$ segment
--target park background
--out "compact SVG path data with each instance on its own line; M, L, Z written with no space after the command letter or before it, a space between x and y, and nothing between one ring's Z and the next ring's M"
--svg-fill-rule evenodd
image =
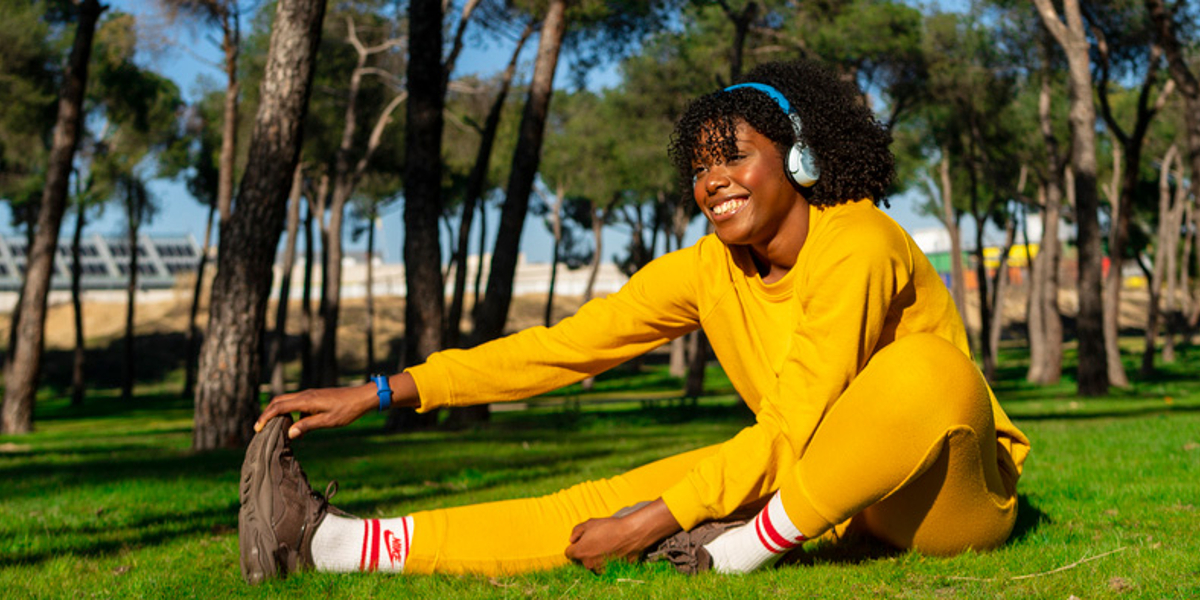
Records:
M358 382L369 372L398 370L441 348L467 346L528 326L553 323L664 252L690 244L705 231L664 156L671 125L687 99L725 85L756 63L798 57L817 59L861 85L866 101L893 134L899 169L888 212L912 232L947 282L968 325L976 358L1007 410L1035 442L1014 541L999 552L940 560L891 551L867 540L806 548L798 567L737 580L677 578L660 565L614 566L601 578L574 570L506 579L297 577L268 587L267 593L412 593L431 596L753 596L768 593L847 596L1189 597L1200 584L1195 504L1200 446L1193 338L1198 319L1196 179L1200 166L1197 6L1187 2L751 2L623 1L440 2L2 1L0 187L10 226L0 239L0 302L5 308L5 394L0 465L13 487L0 503L0 583L21 595L141 596L245 595L236 576L236 480L241 451L261 402L284 389ZM338 503L373 516L544 492L727 437L752 421L697 334L600 377L518 405L370 417L343 431L317 433L298 450L315 481L343 478ZM260 87L276 51L284 89ZM87 79L80 79L80 41L87 39Z

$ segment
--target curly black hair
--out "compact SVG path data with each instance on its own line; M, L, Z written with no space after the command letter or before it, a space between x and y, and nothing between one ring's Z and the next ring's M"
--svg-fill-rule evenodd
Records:
M868 197L878 205L895 174L894 158L889 149L891 135L865 104L858 86L841 78L819 63L805 60L762 64L747 73L735 83L757 82L774 87L786 97L802 122L801 140L811 149L821 176L813 186L800 189L810 203L820 206L831 206ZM730 91L716 91L691 101L676 124L668 149L672 161L679 172L686 199L689 203L694 162L710 160L723 162L736 154L735 127L743 121L774 142L784 157L796 139L789 119L776 102L763 92L748 87Z

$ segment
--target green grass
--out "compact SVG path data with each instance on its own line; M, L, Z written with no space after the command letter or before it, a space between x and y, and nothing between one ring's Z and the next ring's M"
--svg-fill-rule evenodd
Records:
M105 391L80 410L69 409L62 394L52 391L38 403L35 434L0 438L0 593L5 597L227 597L256 596L475 598L695 598L820 597L1191 598L1200 595L1200 382L1193 375L1200 366L1200 350L1193 349L1159 375L1103 399L1075 399L1071 381L1043 389L1019 383L1021 354L1006 351L998 396L1035 445L1022 479L1020 520L1011 542L995 552L942 559L893 550L862 538L838 546L809 544L798 564L743 577L681 576L662 564L612 566L600 577L576 567L505 578L303 574L254 588L244 585L238 572L236 526L239 452L191 453L191 405L173 398L176 381L143 387L134 403L123 403ZM701 398L698 404L636 401L639 393L656 397L676 384L650 364L637 380L615 376L599 381L595 392L606 401L590 404L579 389L564 394L581 402L535 404L528 412L497 413L492 426L465 432L433 432L389 436L379 433L383 418L373 415L346 429L313 433L296 450L314 484L339 479L338 505L362 516L393 516L417 510L546 493L585 479L607 476L669 454L727 439L751 419L729 394ZM715 370L709 388L729 391Z

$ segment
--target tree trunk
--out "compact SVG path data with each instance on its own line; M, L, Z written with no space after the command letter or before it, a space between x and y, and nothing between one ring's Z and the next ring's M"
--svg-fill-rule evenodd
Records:
M941 219L950 239L951 287L952 297L960 317L965 320L966 316L966 293L962 258L961 235L959 225L959 216L953 205L953 191L949 165L949 148L942 147L942 158L939 164L939 175L943 214Z
M1109 239L1109 269L1105 277L1103 293L1104 297L1103 323L1106 361L1109 378L1109 385L1121 388L1130 387L1122 362L1119 343L1119 321L1124 247L1128 236L1131 209L1128 205L1133 196L1125 196L1120 187L1122 167L1120 144L1113 144L1114 169L1110 197L1111 211Z
M240 89L237 66L240 48L240 17L236 1L227 3L227 8L222 14L223 41L224 69L227 81L223 109L223 119L221 152L219 160L217 205L222 226L228 221L232 208L237 137L239 114L238 106Z
M200 337L196 324L199 307L201 302L206 269L210 247L211 234L215 215L218 209L216 203L210 204L208 214L201 255L198 260L192 300L189 312L188 324L186 333L185 382L182 395L186 398L194 397L198 356L197 356Z
M329 198L330 176L327 169L321 175L315 194L316 202L309 202L308 206L316 217L316 233L320 241L320 256L318 264L320 268L321 278L320 294L315 313L311 313L308 325L309 343L309 358L307 375L303 378L308 381L304 388L319 386L322 379L321 370L322 346L324 331L319 321L324 313L327 300L327 289L324 282L329 278L328 267L328 250L329 244L325 214Z
M1163 0L1146 0L1145 5L1154 25L1156 36L1167 58L1168 69L1172 78L1184 99L1184 116L1187 162L1191 171L1191 188L1194 196L1200 189L1200 81L1190 69L1184 47L1180 43L1174 14L1166 8ZM1182 7L1182 3L1175 3L1175 7Z
M447 247L454 248L458 247L455 230L451 221L451 215L448 211L444 211L440 217L439 220L445 231ZM448 280L451 274L451 270L455 268L456 260L453 251L450 259L442 272L443 281Z
M731 46L730 61L730 83L734 83L741 74L742 70L745 41L751 25L758 11L758 4L752 1L746 3L740 13L735 11L722 1L721 5L725 11L728 18L734 23L734 38Z
M282 228L290 184L299 155L325 5L324 0L281 0L277 5L263 81L261 99L251 140L249 158L238 194L238 203L220 237L218 270L213 286L208 329L201 353L199 382L196 398L193 449L242 448L253 435L252 425L260 411L260 344L271 281L271 269Z
M1174 85L1171 81L1165 86L1154 104L1150 105L1150 94L1156 84L1161 52L1159 44L1151 44L1148 66L1138 94L1135 122L1132 131L1127 133L1116 120L1109 100L1110 54L1107 39L1098 27L1094 33L1098 43L1101 79L1098 88L1101 113L1114 139L1113 152L1113 179L1110 188L1110 201L1112 208L1109 242L1110 268L1105 284L1104 328L1110 385L1125 388L1130 385L1120 357L1119 338L1120 331L1119 322L1123 278L1122 271L1131 227L1135 196L1140 180L1140 168L1142 149L1152 119L1163 106ZM1159 220L1168 218L1167 213L1162 213Z
M1032 253L1028 229L1028 207L1022 222L1021 234L1029 273L1029 283L1026 301L1026 323L1027 341L1030 355L1026 378L1030 380L1044 361L1045 350L1043 333L1044 325L1041 284L1038 259L1041 255L1040 249L1035 257ZM1040 180L1037 184L1036 206L1045 207L1045 185Z
M992 318L989 289L984 253L984 235L983 230L986 223L986 217L980 217L976 212L974 216L976 225L975 244L977 290L979 303L978 309L981 327L979 333L979 353L985 375L991 374L988 379L993 380L995 372L995 359L988 341Z
M486 248L487 228L487 224L486 205L480 201L479 206L480 231L479 233L479 253L474 280L474 289L472 309L472 324L473 329L477 329L476 325L482 308L483 278L485 258L484 249Z
M359 159L352 164L351 158L359 118L357 111L362 79L370 70L366 65L371 55L383 52L400 44L394 38L372 47L365 47L358 38L354 21L347 16L348 39L356 50L357 60L349 81L342 136L334 161L333 190L329 222L324 234L325 250L325 278L318 326L320 338L317 347L318 386L337 386L339 375L337 348L337 331L340 314L341 262L343 253L342 226L346 206L380 141L383 130L389 122L391 113L407 96L406 92L399 93L381 112L372 131L367 145Z
M1048 164L1040 186L1044 193L1043 228L1035 269L1037 294L1031 299L1031 303L1037 303L1041 328L1035 330L1031 328L1030 335L1040 337L1039 344L1042 350L1036 362L1032 360L1026 378L1032 383L1053 384L1061 380L1063 335L1061 314L1058 303L1060 247L1058 231L1061 216L1063 192L1063 169L1058 143L1051 119L1051 74L1050 66L1051 43L1047 32L1043 47L1045 55L1039 95L1039 127L1045 146Z
M443 347L444 286L442 277L438 220L442 210L441 182L442 172L441 155L445 94L443 66L440 60L410 60L408 64L408 85L410 92L405 132L406 162L404 170L405 196L404 219L405 227L404 254L406 286L404 349L401 368L419 364ZM410 56L440 57L442 50L442 4L437 0L415 0L409 4L410 30ZM392 430L414 426L429 426L436 423L436 413L431 412L417 420L419 424L408 425L405 421L414 421L414 412L406 410L391 412L386 428Z
M370 214L370 220L368 224L365 305L366 355L366 372L368 376L376 372L376 365L374 327L374 297L373 293L374 275L375 229L375 216Z
M339 195L336 184L329 210L329 219L325 226L322 238L323 272L321 301L319 306L314 337L314 357L316 377L314 384L318 387L329 387L338 385L339 370L337 362L337 331L340 309L340 292L342 261L342 229L345 205L348 195Z
M977 158L976 136L972 132L966 166L970 181L969 187L970 211L975 223L975 261L980 329L978 333L978 353L982 363L985 376L995 373L995 360L988 342L988 337L991 327L992 313L990 303L989 280L987 276L984 251L984 232L991 205L981 211L979 205L978 163Z
M1011 216L1006 226L1006 239L1000 255L997 269L993 277L991 297L991 304L992 310L990 327L987 333L987 343L989 347L989 354L992 358L992 372L984 375L990 381L995 381L997 376L996 369L999 353L999 344L1003 327L1003 310L1005 293L1008 283L1008 258L1015 242L1015 223Z
M602 261L603 249L603 226L608 220L612 211L618 200L618 196L616 193L598 214L593 209L592 224L592 229L594 240L594 252L589 275L582 301L587 302L593 298L595 284Z
M681 336L672 339L669 345L669 353L668 372L670 376L681 378L686 376L687 372L687 336ZM672 240L676 242L675 249L678 249L682 244L682 238L678 236L668 236L666 239L666 254L672 252Z
M275 318L275 328L271 338L268 353L268 369L270 374L271 392L274 397L283 394L286 388L282 355L286 339L286 329L288 317L292 271L294 266L299 225L300 206L303 201L303 164L296 164L289 194L286 227L287 238L281 269L280 289Z
M301 360L301 376L300 389L306 389L312 387L314 376L312 344L312 300L311 295L314 262L315 258L313 223L313 204L311 197L306 204L304 224L305 250L305 259L300 313L299 352Z
M1175 149L1174 164L1175 182L1174 199L1167 213L1168 228L1166 232L1165 244L1167 248L1165 266L1167 284L1166 289L1165 315L1167 324L1162 353L1162 361L1168 364L1176 362L1175 336L1179 333L1186 344L1190 338L1189 326L1184 315L1190 308L1187 303L1188 297L1191 239L1195 234L1195 227L1185 227L1187 214L1192 210L1193 203L1187 201L1187 187L1183 185L1184 167L1178 153L1176 145L1171 146ZM1186 237L1181 241L1179 232L1187 229ZM1178 297L1182 289L1183 299ZM1180 256L1181 243L1184 250Z
M550 217L553 241L552 256L550 267L550 278L544 316L544 326L549 328L552 324L552 319L554 295L563 236L562 215L562 209L566 190L560 186L556 193Z
M520 241L534 180L538 169L546 119L552 94L552 84L566 28L566 0L551 0L543 22L533 77L520 126L518 142L513 155L512 166L487 284L487 293L475 327L478 341L485 341L499 337L503 334L512 298L513 282L520 245Z
M1183 97L1183 110L1187 156L1186 162L1191 169L1190 186L1192 196L1200 195L1200 81L1190 68L1184 47L1180 42L1174 10L1183 7L1182 3L1175 3L1172 9L1168 9L1162 0L1146 0L1145 4L1155 30L1156 37L1166 56L1170 75ZM1184 342L1189 342L1200 317L1200 304L1189 299L1186 322L1180 328L1185 330ZM1188 235L1194 245L1200 246L1200 238L1192 230ZM1189 256L1194 250L1190 247L1185 250L1185 256ZM1187 296L1189 286L1185 284L1182 289ZM1187 278L1187 270L1182 270L1181 276Z
M516 68L520 53L533 30L532 21L524 29L507 66L501 77L500 88L486 117L474 165L468 179L460 223L457 248L455 254L456 269L452 299L447 318L446 346L452 348L460 346L461 326L467 274L466 263L468 252L469 236L475 209L483 193L492 152L502 113ZM477 265L477 274L482 272L482 253L485 246L481 236L480 243L480 260ZM479 281L476 285L477 301ZM480 207L481 215L484 209Z
M33 430L33 412L40 373L45 330L46 304L53 272L59 232L67 201L69 181L83 115L82 106L87 80L89 58L97 21L104 8L97 0L82 0L78 5L78 24L67 68L62 81L56 120L35 236L29 250L24 287L19 309L13 316L12 325L15 332L14 344L10 345L1 432L5 434L22 434Z
M136 377L135 322L136 297L138 285L139 252L138 235L140 227L140 219L131 213L129 224L128 242L129 246L126 322L124 341L124 358L122 384L122 399L126 401L132 400L134 382ZM130 199L132 209L140 212L140 200ZM136 194L135 190L131 189L127 193Z
M497 338L503 335L512 298L514 279L522 232L539 163L545 125L552 93L552 85L566 28L566 0L550 0L541 31L534 71L520 126L504 203L488 276L487 293L477 315L474 332L475 339L480 342ZM488 413L486 404L454 410L456 423L486 421Z
M1071 164L1074 175L1075 209L1079 258L1079 279L1078 284L1079 310L1077 320L1078 346L1078 393L1083 396L1099 396L1107 393L1109 381L1103 333L1102 264L1096 185L1095 112L1087 33L1084 28L1078 0L1064 0L1065 25L1059 17L1050 0L1034 0L1044 24L1063 49L1068 61L1069 70L1070 128L1072 137L1071 150Z
M1151 377L1155 370L1154 359L1155 355L1160 314L1160 291L1163 285L1163 280L1174 268L1171 258L1176 250L1175 243L1179 235L1179 226L1174 219L1175 211L1171 204L1170 172L1173 164L1178 159L1178 147L1172 143L1161 162L1159 182L1159 210L1160 219L1156 237L1154 262L1151 270L1142 265L1148 280L1149 301L1144 336L1144 345L1140 373L1144 377ZM1173 333L1168 326L1164 339L1164 362L1166 362L1166 345L1173 345ZM1173 305L1171 296L1174 291L1168 284L1167 289L1166 311L1169 315Z
M72 260L71 277L71 288L74 317L75 341L72 368L72 386L71 407L77 407L83 406L86 386L85 373L85 339L83 323L83 311L81 287L82 270L81 259L81 247L82 233L86 219L86 207L81 197L77 206L77 216L71 249Z

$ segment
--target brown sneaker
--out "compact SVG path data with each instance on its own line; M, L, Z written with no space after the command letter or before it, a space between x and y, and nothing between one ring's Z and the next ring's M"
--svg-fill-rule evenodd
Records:
M289 573L313 567L311 548L313 534L327 513L346 514L329 505L328 498L312 490L303 470L293 455L287 433L292 423L291 416L283 415L272 419L251 441L242 467L240 485L239 538L241 571L244 578L251 586L271 577L285 577ZM325 494L330 498L337 492L336 482L330 482Z

